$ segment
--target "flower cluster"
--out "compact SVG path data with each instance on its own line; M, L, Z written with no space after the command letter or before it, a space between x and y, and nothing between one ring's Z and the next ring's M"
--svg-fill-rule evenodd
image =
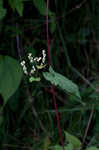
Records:
M42 50L42 56L43 54L42 63L43 65L45 63L46 55L45 50Z
M41 69L45 67L46 66L45 63L46 59L46 55L45 50L42 50L42 57L37 57L33 58L32 53L29 53L28 56L29 64L31 65L31 69L28 73L26 65L24 64L26 64L24 60L20 63L23 69L24 74L32 76L35 72L37 69Z
M25 64L25 63L24 59L21 63L21 65L23 69L24 74L28 75L27 68Z

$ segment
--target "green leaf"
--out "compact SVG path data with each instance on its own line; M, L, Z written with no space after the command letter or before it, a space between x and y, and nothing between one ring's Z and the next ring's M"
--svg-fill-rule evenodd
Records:
M48 149L57 150L63 150L62 146L58 145L54 145L56 146L52 146Z
M95 147L96 146L92 146L86 150L99 150L99 148Z
M15 1L17 0L8 0L8 2L10 6L13 10L14 12L15 8Z
M46 4L45 0L33 0L33 3L34 5L38 10L41 15L46 16ZM53 13L49 10L48 13L49 16L53 16L55 14Z
M16 0L16 9L19 15L22 16L23 14L23 9L24 7L23 0Z
M0 20L1 20L5 17L6 13L6 9L0 9Z
M73 95L80 99L81 99L80 94L78 88L78 86L72 82L72 81L60 74L55 72L52 68L51 66L49 69L49 72L43 72L43 75L45 79L51 82L51 84L52 84L59 87L61 89L68 94Z
M74 148L80 150L81 148L81 144L80 140L76 137L72 135L65 131L65 133L66 141L73 145Z
M56 150L63 150L62 146L58 145L54 145L56 146L50 146L49 149ZM68 144L68 145L64 147L64 150L74 150L72 144Z
M35 77L30 77L29 80L29 82L38 81L36 82L40 81L40 77L34 78Z
M43 144L43 150L48 150L48 148L50 144L50 140L48 136L47 135L44 139Z
M68 150L74 150L74 148L72 144L70 143L68 144L67 145L65 149Z
M3 0L0 0L0 20L1 20L5 17L6 13L6 9L4 8L3 7Z
M17 60L14 59L8 56L4 56L0 55L0 93L3 97L4 101L4 105L5 105L7 101L10 97L11 96L12 96L17 89L20 83L22 76L22 72L21 67Z
M16 9L19 15L22 16L23 15L23 11L24 7L23 0L10 0L8 1L10 5L14 12L15 8Z

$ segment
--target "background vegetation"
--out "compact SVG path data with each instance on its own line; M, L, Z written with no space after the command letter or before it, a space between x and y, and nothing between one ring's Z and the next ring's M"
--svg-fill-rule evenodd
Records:
M48 71L48 59L46 62L47 66L39 72L42 81L29 83L27 77L23 75L22 69L20 65L21 60L27 59L27 54L31 52L35 56L40 55L42 50L45 49L47 55L46 28L46 1L42 0L0 0L0 66L0 148L6 150L15 150L20 149L35 150L62 149L59 136L58 135L58 129L55 109L50 87L51 83L45 80L41 73ZM77 147L79 149L86 149L89 147L94 146L92 150L97 150L99 145L99 88L99 79L98 75L99 69L99 22L99 0L74 0L76 1L68 0L49 0L49 10L48 14L49 18L50 53L51 55L51 64L54 70L64 76L73 81L79 88L81 100L76 97L67 94L62 90L55 86L55 94L58 108L63 139L65 146L69 142L68 150L74 150L75 146L72 142L70 135L68 139L68 133L78 139L79 139Z

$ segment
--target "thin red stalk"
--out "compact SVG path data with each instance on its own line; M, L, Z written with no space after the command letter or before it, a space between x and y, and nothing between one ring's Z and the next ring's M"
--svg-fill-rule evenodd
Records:
M49 66L51 64L50 55L50 44L49 35L48 28L49 30L48 23L48 12L49 4L49 0L47 0L47 4L46 13L46 29L47 39L48 51L48 60Z
M56 112L57 123L58 125L58 129L60 140L60 141L62 145L63 150L64 150L64 144L62 136L62 132L60 122L58 110L56 100L54 88L55 87L51 86L51 91L53 96L54 104Z
M55 93L53 85L51 85L51 91L53 98L55 108L56 112L57 123L58 125L58 129L60 140L60 141L62 145L63 150L64 150L64 144L62 136L62 132L60 122L58 110L56 100ZM48 64L51 65L50 54L50 42L49 38L48 25L48 12L49 4L49 0L47 0L47 4L46 15L46 28L47 38L48 52Z

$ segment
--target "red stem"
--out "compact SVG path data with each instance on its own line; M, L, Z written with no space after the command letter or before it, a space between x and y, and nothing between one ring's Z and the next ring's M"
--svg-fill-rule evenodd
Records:
M48 23L48 12L49 4L49 0L47 0L47 4L46 13L46 29L47 39L48 51L48 61L49 67L51 65L50 54L50 44L49 35L48 28L49 30Z
M58 110L56 101L55 92L53 85L51 85L51 92L53 97L54 105L56 111L56 115L58 127L59 137L60 137L60 141L62 145L63 150L64 150L64 144L62 136L62 132L60 122ZM46 15L46 28L47 38L48 52L48 64L51 65L50 52L50 44L49 35L48 28L49 30L48 25L48 12L49 4L49 0L47 0L47 4Z
M60 140L60 141L62 145L63 150L64 150L64 144L62 136L62 132L60 122L58 110L56 100L54 87L52 85L51 87L51 91L53 96L54 104L56 112L57 123L58 125L58 129Z

